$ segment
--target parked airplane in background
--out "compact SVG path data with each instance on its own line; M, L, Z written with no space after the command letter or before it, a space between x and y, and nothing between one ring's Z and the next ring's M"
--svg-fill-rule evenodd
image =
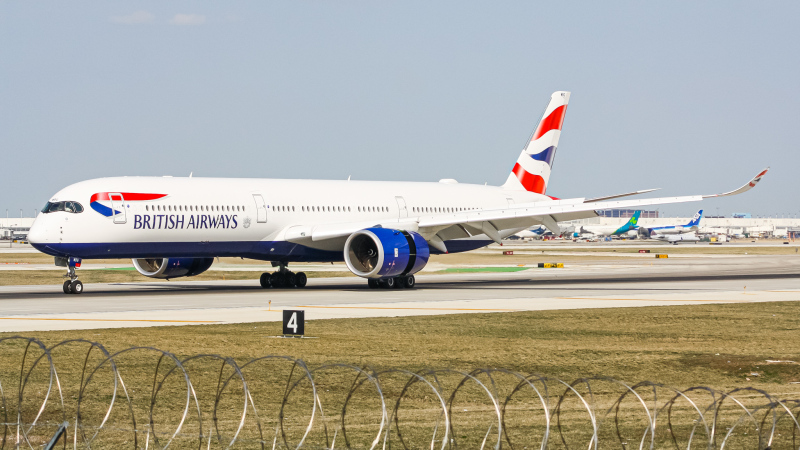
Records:
M624 235L633 238L637 237L638 222L642 211L637 209L626 223L619 227L607 226L581 226L578 232L576 232L579 236L592 235L597 237L616 236L622 236Z
M695 233L699 230L699 225L703 215L703 211L701 208L686 225L677 225L647 228L642 226L639 230L640 235L644 238L651 238L660 239L659 236L670 235L675 235L687 233Z
M681 242L699 242L700 240L694 232L689 233L681 234L661 234L653 236L653 239L664 241L671 243L676 245Z
M539 238L548 233L553 234L545 227L540 225L540 226L533 227L516 233L516 235L520 238L526 239Z
M450 179L437 182L406 182L148 177L100 178L77 183L60 190L47 203L30 230L28 239L35 248L55 257L56 265L67 266L64 293L81 293L84 289L75 272L83 259L132 258L134 267L146 277L173 278L196 275L210 268L215 257L241 257L272 262L279 270L261 274L262 287L305 287L306 275L288 270L288 263L302 261L344 261L351 272L367 279L370 287L415 286L414 275L426 265L431 254L467 251L482 247L540 223L559 235L558 222L598 216L594 210L699 201L705 198L739 194L753 188L767 170L740 188L723 194L626 200L609 200L645 192L639 191L605 197L561 199L545 195L569 99L570 92L555 92L534 132L502 187L462 184Z

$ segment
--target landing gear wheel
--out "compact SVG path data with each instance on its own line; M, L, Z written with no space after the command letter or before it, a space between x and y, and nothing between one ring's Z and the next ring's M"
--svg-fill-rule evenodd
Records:
M283 273L279 272L276 272L271 275L271 283L273 287L277 288L281 288L285 286L285 277Z
M394 280L395 280L395 284L394 288L401 289L405 287L404 281L404 277L395 277Z
M291 272L290 272L285 275L286 288L287 287L291 288L297 286L297 275Z
M387 278L381 281L384 288L389 289L394 288L396 285L396 279L394 278Z
M379 280L370 278L369 280L368 278L368 287L372 289L375 289L380 287L380 283Z
M306 286L307 282L307 275L303 272L301 272L296 274L296 283L295 285L300 288L302 288Z
M66 294L70 294L72 293L70 289L71 285L71 281L70 280L66 280L63 284L63 292Z
M271 281L271 277L269 273L262 273L261 277L260 278L260 284L262 288L270 288L272 284Z
M81 294L83 291L83 285L81 281L77 280L70 282L70 289L71 293L77 294Z
M414 275L409 275L403 278L403 283L402 283L404 288L413 288L415 285L415 279Z

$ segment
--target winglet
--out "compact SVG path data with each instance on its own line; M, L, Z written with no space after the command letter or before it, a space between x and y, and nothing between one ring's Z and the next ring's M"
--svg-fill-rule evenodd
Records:
M746 184L739 188L735 190L719 194L707 195L701 196L704 198L709 198L727 196L737 195L745 192L751 189L756 186L756 185L768 171L770 168L768 167L759 173L751 180Z

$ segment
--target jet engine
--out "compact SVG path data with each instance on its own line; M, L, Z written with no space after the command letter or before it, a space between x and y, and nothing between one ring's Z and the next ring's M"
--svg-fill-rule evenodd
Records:
M652 230L648 228L644 227L639 227L638 230L639 237L642 239L649 239L651 238Z
M133 264L138 272L147 277L164 279L193 276L203 273L213 264L213 258L156 258L152 259L133 259Z
M344 259L349 269L356 275L367 278L388 278L408 275L416 273L426 265L430 255L429 246L423 237L417 233L406 231L381 228L368 228L354 233L347 239L344 249Z

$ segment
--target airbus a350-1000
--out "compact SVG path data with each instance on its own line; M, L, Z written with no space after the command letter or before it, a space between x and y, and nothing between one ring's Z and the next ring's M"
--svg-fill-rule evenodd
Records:
M262 287L304 287L307 280L305 273L293 273L288 267L289 263L344 261L351 272L367 279L370 287L414 287L414 275L426 265L431 254L462 252L483 247L539 223L560 235L557 222L597 216L595 210L698 201L704 198L743 193L757 184L765 170L739 189L722 194L628 200L615 199L652 191L648 190L590 199L581 198L561 199L546 194L570 92L555 92L534 132L502 187L466 184L447 179L436 182L402 182L314 180L130 177L103 178L79 182L63 189L50 198L30 230L29 240L36 249L55 257L56 264L67 267L64 293L80 293L84 290L75 270L84 259L131 258L136 269L145 277L173 278L197 275L211 267L215 257L239 257L272 262L277 271L260 275Z

